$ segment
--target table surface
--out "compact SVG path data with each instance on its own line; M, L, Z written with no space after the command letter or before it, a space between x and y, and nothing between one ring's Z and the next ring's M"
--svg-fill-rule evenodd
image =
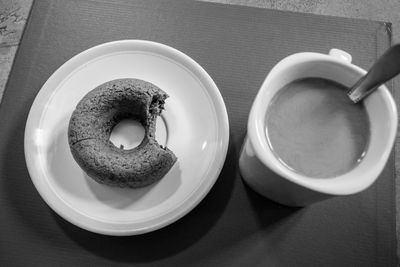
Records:
M323 0L310 0L306 1L296 0L203 0L203 1L232 4L299 12L310 13L324 15L366 19L383 21L392 23L392 36L393 43L400 43L400 0L388 0L384 1L374 0L366 0L362 1L354 0L339 0L335 1ZM1 101L11 68L32 4L32 0L0 0L0 101ZM400 205L398 205L400 198L400 137L398 134L395 145L396 187L396 206L397 236L398 244L400 240ZM395 90L395 97L398 108L400 101L400 94ZM395 85L400 86L400 78L397 78ZM400 246L398 245L398 255L400 255Z

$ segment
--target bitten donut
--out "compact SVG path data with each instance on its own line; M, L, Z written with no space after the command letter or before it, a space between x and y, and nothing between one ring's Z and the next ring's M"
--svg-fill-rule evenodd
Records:
M150 185L163 177L176 162L177 158L171 150L158 144L155 138L156 120L164 108L164 104L168 95L154 84L138 79L120 79L107 82L97 87L84 96L74 110L70 119L68 131L68 140L73 157L82 169L93 179L99 183L112 186L136 188ZM140 145L132 149L126 150L116 147L109 139L113 129L122 119L133 119L139 121L145 129L145 135Z

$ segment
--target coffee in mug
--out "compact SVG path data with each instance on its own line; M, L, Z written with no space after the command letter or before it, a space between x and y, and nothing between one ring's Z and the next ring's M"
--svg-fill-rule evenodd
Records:
M396 104L388 89L383 84L359 104L355 105L347 98L346 91L367 72L351 62L351 55L338 49L331 49L328 55L319 53L307 52L296 53L281 60L270 70L254 100L249 116L246 135L239 158L239 166L241 174L246 184L262 195L280 203L291 206L303 206L332 197L350 195L361 192L373 184L379 177L390 155L397 132L397 113Z
M266 136L271 149L282 164L294 171L309 177L321 178L334 177L350 171L361 161L367 149L370 132L370 126L367 111L362 103L355 104L351 102L346 93L348 88L334 81L322 78L303 78L291 82L283 87L274 97L269 105L265 122L266 128Z

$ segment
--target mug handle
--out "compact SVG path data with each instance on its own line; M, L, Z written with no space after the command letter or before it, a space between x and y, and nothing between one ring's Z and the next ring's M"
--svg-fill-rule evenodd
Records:
M348 53L342 50L334 48L331 48L328 54L333 57L337 58L344 61L348 63L351 63L352 59L352 56Z

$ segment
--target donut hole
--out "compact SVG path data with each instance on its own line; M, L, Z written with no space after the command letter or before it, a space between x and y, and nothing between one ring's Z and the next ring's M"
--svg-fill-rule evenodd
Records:
M142 124L138 121L131 119L123 119L114 127L111 133L110 137L110 141L117 147L121 149L127 150L132 149L136 147L141 143L144 138L145 134L145 130Z

